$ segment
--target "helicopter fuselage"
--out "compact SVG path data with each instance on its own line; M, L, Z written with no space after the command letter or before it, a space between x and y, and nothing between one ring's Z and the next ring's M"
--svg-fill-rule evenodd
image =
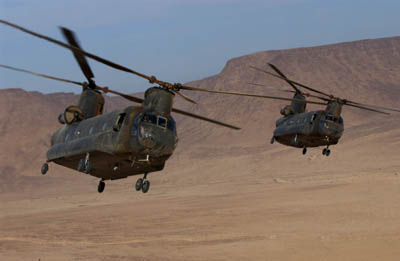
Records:
M66 125L55 132L51 139L51 146L47 153L47 161L55 163L76 170L81 160L90 160L91 169L87 174L106 180L112 180L140 174L163 170L166 161L173 153L178 141L175 122L172 116L165 117L160 115L150 108L144 108L140 106L131 106L122 110L118 110Z
M282 144L289 146L301 148L324 146L337 144L343 133L344 127L343 120L341 117L337 118L325 111L321 110L320 111L316 111L292 114L279 119L276 122L276 128L273 135L275 140Z

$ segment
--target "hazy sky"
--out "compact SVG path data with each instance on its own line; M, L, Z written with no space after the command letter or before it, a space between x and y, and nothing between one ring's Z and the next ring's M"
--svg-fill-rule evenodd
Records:
M18 24L32 30L64 41L57 27L61 25L76 31L83 49L125 66L150 75L156 75L159 79L172 82L185 82L199 79L219 73L228 59L262 50L282 49L320 45L339 42L400 35L400 0L250 0L246 1L232 0L150 0L144 1L123 0L0 0L0 18ZM74 80L81 81L85 80L70 51L0 24L0 63ZM21 88L43 92L79 92L79 88L0 68L0 88ZM144 90L150 85L145 81L135 76L109 68L89 59L97 84L110 86L114 89L130 93Z

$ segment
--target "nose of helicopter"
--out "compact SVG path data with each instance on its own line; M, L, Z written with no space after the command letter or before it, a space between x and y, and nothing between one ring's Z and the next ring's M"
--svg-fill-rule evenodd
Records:
M326 121L323 122L321 122L322 127L321 125L322 134L326 136L341 136L341 135L343 131L343 126L337 123Z
M145 147L149 149L152 149L156 147L157 143L152 131L141 126L140 130L140 134L139 139L141 144Z

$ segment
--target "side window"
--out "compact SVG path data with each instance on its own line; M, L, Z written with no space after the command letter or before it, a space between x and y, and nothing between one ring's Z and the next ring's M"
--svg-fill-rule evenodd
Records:
M317 116L317 114L313 114L311 118L310 123L313 123L315 120Z
M122 128L121 127L126 115L126 113L122 113L120 114L119 114L115 123L114 124L113 129L114 131L118 131Z
M167 128L167 120L166 118L161 116L157 116L157 125L162 128L165 129Z

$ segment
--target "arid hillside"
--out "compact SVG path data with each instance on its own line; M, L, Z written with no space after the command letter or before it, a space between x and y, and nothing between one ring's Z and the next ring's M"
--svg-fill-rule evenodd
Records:
M57 116L67 106L77 102L79 96L68 93L43 94L16 89L2 89L0 93L0 260L11 260L308 260L397 260L400 255L400 133L400 113L387 116L347 107L343 111L345 133L338 145L331 147L331 157L321 155L322 148L310 149L305 156L297 149L269 143L279 111L286 102L212 94L186 93L200 104L192 105L176 97L176 107L240 126L243 130L235 131L177 115L179 142L175 153L167 163L164 171L148 175L152 185L148 194L134 191L135 177L109 182L104 193L96 193L98 179L51 164L47 176L40 175L40 166L44 161L51 133L59 127ZM326 92L359 102L400 108L400 37L394 37L307 48L259 52L230 60L220 74L187 84L204 88L286 96L290 95L276 91L290 88L287 84L250 68L254 66L268 70L267 62L275 64L290 78ZM106 97L106 111L132 104L117 97ZM256 87L248 82L264 84L272 87ZM308 110L322 108L309 105Z
M290 95L276 91L290 88L286 83L251 68L252 65L269 71L267 62L275 64L289 77L295 80L341 97L372 104L397 107L400 96L400 37L367 40L316 47L274 51L266 51L235 58L227 62L220 74L201 80L189 83L194 86L219 90L225 90L264 94L274 94L290 97ZM3 179L7 181L0 184L0 189L11 188L8 183L29 185L36 182L30 179L14 180L20 176L36 177L41 164L45 159L45 152L48 147L51 133L58 128L57 115L63 111L66 106L77 102L78 96L69 93L58 93L46 95L35 92L28 92L18 89L6 89L0 91L0 141L2 152L0 156L0 168ZM186 93L200 103L195 106L184 102L180 97L176 97L176 107L187 109L194 112L228 122L242 127L242 131L233 131L189 118L178 116L180 141L177 156L191 152L200 157L208 155L198 155L204 146L215 146L217 151L220 147L251 146L262 146L266 151L271 147L265 143L270 137L276 120L279 116L279 109L287 103L279 101L223 95L196 93ZM352 127L362 123L386 119L391 122L394 118L358 110L354 108L344 107L344 115L346 127ZM108 111L131 104L120 98L114 97L107 100L106 107ZM264 84L272 87L266 88L249 85L250 82ZM321 108L310 105L310 109Z

